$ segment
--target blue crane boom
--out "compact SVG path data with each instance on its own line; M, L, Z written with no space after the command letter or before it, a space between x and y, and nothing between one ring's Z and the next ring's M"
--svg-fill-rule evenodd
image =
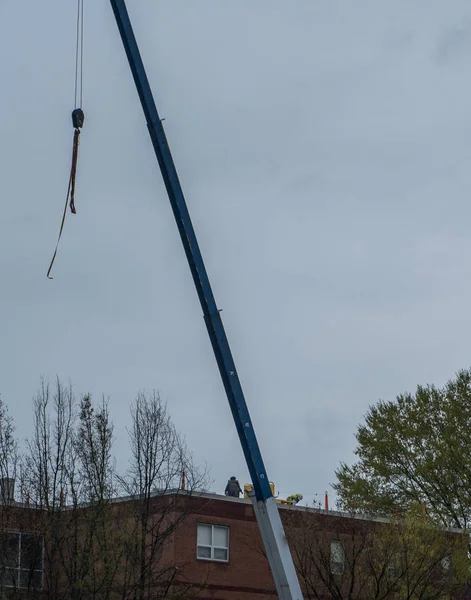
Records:
M302 595L276 502L273 497L265 467L221 318L211 287L183 193L161 120L158 113L124 0L110 0L121 37L146 119L149 133L159 165L202 308L205 322L250 474L253 486L252 500L277 590L279 598L283 600L302 600Z

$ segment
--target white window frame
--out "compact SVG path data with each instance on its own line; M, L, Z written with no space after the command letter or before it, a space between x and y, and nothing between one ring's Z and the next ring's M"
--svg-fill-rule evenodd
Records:
M230 528L228 526L222 525L199 522L197 525L197 532L196 555L198 560L212 561L224 563L228 563L229 561L230 532ZM215 546L213 542L214 538L214 529L216 528L225 529L227 532L227 547L219 546ZM199 527L211 527L211 546L206 545L202 544L198 544L198 531ZM227 559L214 558L214 550L216 549L227 550ZM211 553L211 557L205 557L199 556L198 551L200 547L203 548L210 548Z
M17 580L17 584L16 586L12 583L8 583L6 579L3 584L5 588L24 589L28 589L28 586L21 586L21 573L25 571L29 573L29 569L21 568L21 556L22 540L23 536L34 536L39 535L42 539L40 568L33 569L33 572L40 572L41 574L39 587L33 588L31 589L39 590L43 590L44 584L44 538L41 534L37 534L32 532L6 531L6 535L15 535L19 536L18 553L17 562L16 566L4 565L7 570L15 571Z
M330 545L330 570L333 575L343 575L345 572L346 557L345 550L345 546L343 541L336 539L338 540L331 540ZM341 550L342 554L342 561L333 561L334 553L338 550L333 550L334 546Z

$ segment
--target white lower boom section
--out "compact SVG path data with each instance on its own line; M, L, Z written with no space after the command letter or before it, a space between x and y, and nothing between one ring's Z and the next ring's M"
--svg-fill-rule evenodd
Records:
M250 494L256 517L271 569L279 599L282 600L303 600L303 597L288 543L282 524L277 504L274 498L271 497L265 501L257 501L254 495Z

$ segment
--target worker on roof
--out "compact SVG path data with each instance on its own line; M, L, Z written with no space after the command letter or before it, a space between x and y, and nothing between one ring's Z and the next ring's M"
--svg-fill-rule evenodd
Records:
M287 500L287 501L291 502L292 505L296 505L298 503L303 499L303 495L298 493L299 494L294 494L288 497Z
M239 483L235 476L232 476L228 481L228 482L225 489L225 495L228 496L235 497L239 497L239 495L243 493Z

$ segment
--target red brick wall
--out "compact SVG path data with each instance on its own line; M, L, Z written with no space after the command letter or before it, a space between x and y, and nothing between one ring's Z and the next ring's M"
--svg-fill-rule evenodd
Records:
M262 543L251 502L221 497L182 497L174 504L170 504L169 524L179 512L185 518L169 538L159 565L178 566L177 580L191 587L185 599L214 600L273 600L277 597L269 565L264 555ZM343 539L348 555L353 540L382 524L372 521L350 518L321 511L309 511L297 507L281 508L280 512L292 546L293 536L304 532L311 539L309 524L314 524L315 540L322 540L322 545L328 557L331 539ZM217 525L229 527L229 561L225 563L197 559L197 523ZM0 508L0 524L6 529L22 525L21 529L33 530L41 528L41 512L30 509L18 508L7 513ZM132 501L123 501L113 506L117 518L125 524L133 509ZM154 499L157 512L170 502L171 498L167 496ZM326 592L325 598L331 598Z
M209 501L205 499L199 499L195 501L195 512L189 515L175 536L175 550L177 564L181 565L185 578L197 585L206 586L199 598L211 598L223 600L234 600L247 597L256 600L272 600L277 596L268 562L261 552L262 544L257 524L250 504L222 500ZM197 523L220 525L229 527L229 563L224 563L197 559Z

